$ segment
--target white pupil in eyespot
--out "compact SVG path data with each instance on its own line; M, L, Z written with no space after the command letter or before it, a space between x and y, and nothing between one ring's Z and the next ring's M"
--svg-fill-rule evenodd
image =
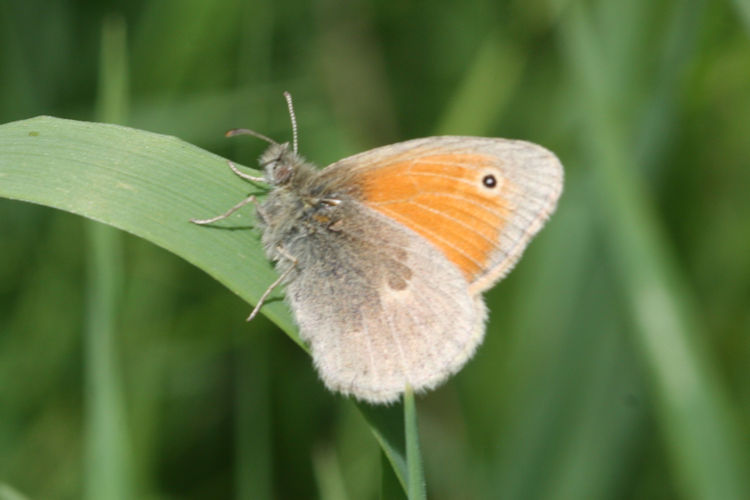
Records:
M489 188L493 188L497 186L497 180L495 176L491 174L488 174L483 177L482 182L484 186Z

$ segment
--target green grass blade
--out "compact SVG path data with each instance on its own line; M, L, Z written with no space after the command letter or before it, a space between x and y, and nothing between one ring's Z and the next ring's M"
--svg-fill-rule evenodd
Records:
M236 449L234 475L236 500L265 500L273 498L272 474L273 470L271 401L270 376L270 352L269 339L265 334L252 337L251 342L238 342L235 351L235 415L234 440Z
M336 452L332 447L324 446L319 446L313 450L312 459L314 474L318 488L318 495L321 500L347 500L348 497L344 483L342 472Z
M123 123L127 121L129 104L129 72L127 56L127 31L124 19L118 16L114 16L105 20L102 31L102 45L101 49L99 85L96 114L99 119L110 122Z
M405 493L399 480L395 474L395 471L385 453L381 453L381 472L380 495L380 500L387 500L406 499Z
M120 126L59 119L51 117L36 118L0 125L0 196L27 201L68 211L115 227L143 238L172 252L204 270L248 302L254 303L276 276L263 253L256 231L248 229L255 222L251 207L212 227L199 227L189 222L189 218L210 216L221 213L251 192L261 192L258 188L238 180L222 158L175 138ZM288 311L281 302L271 300L262 311L301 345Z
M130 484L128 476L127 428L123 400L123 391L119 370L116 329L115 324L121 286L122 259L120 234L111 227L91 223L87 230L88 235L87 249L90 255L88 274L87 314L85 343L86 347L85 369L86 375L86 433L87 453L85 483L86 497L92 499L106 498L122 499L131 497L127 494Z
M84 487L88 499L124 499L131 497L130 490L132 484L129 471L128 431L118 356L116 322L122 288L123 259L121 234L113 228L89 221L87 228L88 275L86 308L87 312L85 342L86 360L85 364L86 382L85 398L86 408L86 439L87 451ZM124 22L119 18L108 20L103 27L102 36L99 113L102 119L115 122L124 120L127 97L126 35Z
M562 33L567 55L582 90L588 97L584 111L587 122L589 154L597 166L596 173L611 251L620 273L619 277L633 315L637 343L654 388L654 400L671 463L682 492L686 498L707 499L750 498L746 457L742 449L743 438L734 419L733 411L718 379L717 371L703 346L696 319L692 317L688 290L674 266L654 209L649 203L633 167L636 163L614 119L613 99L605 90L610 88L599 70L601 66L596 44L582 6L574 6L563 24Z
M209 228L189 223L191 217L204 217L221 213L251 192L262 193L258 188L239 181L229 169L224 159L175 138L119 126L59 119L51 117L36 118L0 125L0 196L58 208L102 222L141 237L174 253L202 269L249 303L255 303L276 276L262 251L257 232L249 229L254 220L251 208ZM406 465L402 421L397 407L379 408L359 405L402 484L406 489ZM263 312L301 346L306 348L299 338L288 310L281 301L273 300L264 305Z
M518 85L525 61L518 53L513 45L502 39L498 33L491 33L481 46L459 87L449 100L440 122L435 131L436 135L452 134L471 135L487 135L492 128L493 121L499 116Z
M411 387L407 386L404 396L404 423L406 442L406 451L408 474L408 496L409 500L423 500L426 498L425 483L422 460L419 445L417 414L413 391Z
M0 483L0 500L28 500L28 498L17 491L10 486L4 483Z
M395 475L402 487L404 492L408 492L407 483L408 476L403 414L400 406L372 406L361 403L357 406L370 425L375 437L392 468Z
M738 12L739 12L741 18L746 32L750 36L750 0L734 0L734 3Z

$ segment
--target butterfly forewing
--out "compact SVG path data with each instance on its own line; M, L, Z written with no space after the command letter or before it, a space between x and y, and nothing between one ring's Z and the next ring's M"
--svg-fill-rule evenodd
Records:
M334 184L339 180L364 204L411 229L435 246L458 268L475 294L484 291L505 275L520 257L528 241L536 234L555 207L562 188L562 168L556 156L540 146L523 141L491 138L445 136L413 140L374 149L336 162L320 173Z

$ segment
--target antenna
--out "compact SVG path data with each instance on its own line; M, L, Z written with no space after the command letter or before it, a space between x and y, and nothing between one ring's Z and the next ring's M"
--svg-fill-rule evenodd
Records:
M298 134L296 118L293 107L292 96L287 90L283 94L286 100L290 117L292 127L293 137L293 151L296 155L298 152Z
M264 135L249 129L239 128L230 130L225 133L225 137L232 137L238 135L250 135L265 141L273 145L278 145L277 142Z

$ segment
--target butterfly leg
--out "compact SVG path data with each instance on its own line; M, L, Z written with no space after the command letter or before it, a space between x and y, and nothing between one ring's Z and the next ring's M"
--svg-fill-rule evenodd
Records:
M256 202L256 196L252 195L244 199L224 213L215 217L207 219L190 219L191 222L201 225L208 224L227 218L235 212L247 204L252 202ZM231 170L239 177L246 180L257 183L264 183L265 179L262 177L257 177L241 172L233 162L228 161L228 164Z
M200 225L210 224L217 221L227 218L241 208L249 203L256 203L256 198L253 194L241 201L224 213L214 217L206 219L195 219L197 218L190 219L190 222Z
M268 287L262 295L246 321L251 321L257 315L267 298L277 286L279 286L283 281L292 271L296 266L298 261L286 251L283 247L279 246L277 250L283 257L291 261L291 265Z
M238 176L243 179L253 182L258 183L266 183L265 177L259 177L250 175L240 171L232 161L228 161L229 166L232 171Z

